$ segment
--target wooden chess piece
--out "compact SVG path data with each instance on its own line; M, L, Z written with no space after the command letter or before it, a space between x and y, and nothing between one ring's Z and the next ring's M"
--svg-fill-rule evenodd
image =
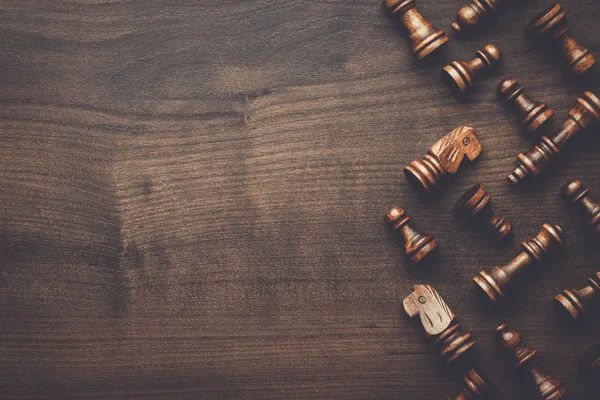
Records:
M579 364L579 373L586 383L593 387L597 390L600 390L600 344L599 344L586 351L582 357Z
M577 209L585 216L588 225L591 232L600 236L600 204L594 202L589 195L589 189L582 184L579 180L574 180L567 183L562 190L562 196L564 200Z
M472 92L475 80L479 77L480 73L485 70L490 70L496 67L499 63L501 59L501 53L497 46L488 44L482 50L478 50L476 54L476 58L468 62L460 62L454 61L443 68L441 73L443 80L455 97L460 99L463 98Z
M434 342L441 357L449 364L457 359L467 352L475 343L470 333L461 332L459 325L456 321L456 317L445 302L433 287L426 285L415 285L413 293L403 300L403 306L407 314L412 318L420 316L421 322L427 336Z
M412 45L412 52L418 60L422 60L446 44L449 40L444 31L436 29L432 24L428 22L416 8L415 0L384 0L384 5L393 17L398 17L408 32Z
M545 37L551 39L563 55L570 70L577 75L581 75L587 72L596 62L595 58L589 53L588 49L578 44L569 31L566 20L566 14L559 3L555 3L547 9L539 14L531 23L529 29L534 35Z
M414 264L418 263L438 248L438 244L431 234L427 233L424 235L420 234L410 223L411 218L405 212L401 207L394 207L386 214L386 221L392 228L394 232L400 232L405 242L405 251L406 255L410 260Z
M455 207L458 212L471 218L484 225L488 231L492 234L495 239L501 240L509 235L512 231L512 226L503 216L499 216L494 213L492 208L491 195L480 185L474 185L463 194L459 199Z
M536 351L530 349L522 343L521 335L517 331L510 329L503 323L495 329L499 336L502 347L514 358L516 368L529 376L537 398L541 400L556 400L561 398L567 393L561 382L542 370L533 360Z
M453 398L449 398L448 400L458 400L481 399L488 398L491 393L495 391L494 387L486 376L478 372L474 369L471 369L469 373L464 378L464 383L462 392L457 396Z
M505 298L507 289L513 284L517 277L531 265L536 264L541 264L550 253L557 248L562 247L563 243L563 231L559 226L555 225L544 224L539 234L530 241L522 243L523 251L509 263L501 267L497 266L492 268L489 272L481 271L473 280L478 288L495 304L499 304Z
M577 99L576 104L569 112L569 117L558 132L551 138L542 135L541 142L528 152L519 155L518 160L519 164L513 173L509 175L507 179L512 183L516 184L531 177L535 177L542 173L561 151L568 142L580 132L584 131L596 124L600 119L600 100L592 92L586 91L583 96Z
M570 316L575 320L579 320L584 316L586 308L592 301L600 299L600 272L597 272L595 275L587 279L588 285L579 290L565 290L555 297L556 304Z
M554 115L554 111L545 104L541 102L530 100L523 93L523 86L519 85L517 80L513 78L503 79L498 86L498 95L505 101L511 103L512 107L521 119L522 126L529 132L533 132L539 128Z
M475 160L481 152L482 148L473 128L469 126L460 126L449 133L432 146L422 161L414 161L404 168L404 173L411 186L420 194L424 196L434 194L439 190L441 181L449 175L456 173L465 158L471 161Z
M502 0L473 0L472 2L459 10L456 20L452 25L454 30L459 33L476 30L477 28L481 28L483 22L489 21L495 15L497 11L496 9L498 4L502 3Z

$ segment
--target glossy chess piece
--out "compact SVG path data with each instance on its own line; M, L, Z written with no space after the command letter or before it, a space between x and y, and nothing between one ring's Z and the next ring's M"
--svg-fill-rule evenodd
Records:
M456 320L456 316L434 288L427 285L415 285L413 293L403 300L403 307L411 319L419 315L424 330L428 338L432 340L436 347L438 352L448 365L465 354L475 343L471 334L462 332Z
M587 279L588 285L578 290L565 290L556 296L555 299L556 304L574 320L580 320L585 314L588 307L593 301L597 302L600 298L600 272L597 272L595 275Z
M561 193L564 200L570 205L579 211L585 218L591 232L596 235L600 236L600 204L594 202L589 193L589 189L583 185L581 181L577 180L572 180L564 186Z
M510 329L504 323L496 328L501 344L505 351L510 354L515 361L516 368L527 376L531 383L532 388L535 392L537 399L544 400L556 400L565 396L566 391L561 382L542 370L533 359L537 351L530 349L523 344L521 336L517 331Z
M384 0L384 6L390 12L392 16L399 18L402 23L408 32L412 45L412 53L419 61L432 54L446 44L449 40L444 31L436 29L432 24L428 22L416 8L415 0Z
M391 227L394 232L399 232L403 237L405 244L405 252L410 261L415 264L420 262L438 248L438 244L431 234L428 233L424 235L420 234L412 225L410 222L411 218L407 215L403 209L399 207L394 207L386 214L386 221Z
M523 251L509 263L501 267L497 266L488 271L481 271L473 280L478 288L495 304L499 304L506 296L506 292L514 283L521 274L532 265L541 264L554 250L563 246L563 232L560 226L544 224L539 234L530 241L522 243Z
M422 161L414 161L404 168L404 172L405 176L413 188L421 195L426 196L434 194L439 191L441 182L449 175L456 173L466 157L470 161L475 160L481 153L482 148L473 128L469 126L460 126L449 133L432 146Z
M521 120L521 124L527 132L533 132L538 129L554 115L554 111L545 104L541 102L531 100L523 94L523 86L519 85L517 80L513 78L509 78L503 80L498 86L498 95L506 102L510 103L518 116Z
M545 37L551 40L563 55L570 71L578 75L585 74L596 62L595 58L589 53L588 49L578 44L569 31L566 20L566 14L559 3L555 3L534 18L530 25L530 30L534 35Z
M501 240L508 236L512 231L512 226L503 216L499 216L495 214L492 207L491 195L481 185L477 184L468 189L458 200L455 207L458 212L476 221L485 226L486 230L497 240Z
M513 184L517 184L529 178L536 177L544 171L556 157L570 140L578 134L597 124L600 119L600 100L592 92L586 91L583 96L577 99L576 104L570 111L568 118L559 131L551 139L543 135L540 143L531 150L518 156L518 166L513 173L509 175L507 179Z
M476 58L468 62L460 62L454 61L442 69L442 79L456 98L462 99L472 92L475 82L483 72L495 68L499 63L501 59L501 53L497 46L488 44L482 50L478 50L476 54Z
M497 11L497 7L503 0L473 0L472 2L459 10L456 20L452 25L454 30L459 33L476 31L475 30L482 27L484 22L488 22L493 17L494 17Z
M449 398L448 400L459 400L482 399L488 398L490 394L494 392L495 390L494 386L486 376L478 372L475 369L471 369L469 373L464 378L464 383L462 392L457 396L453 398Z

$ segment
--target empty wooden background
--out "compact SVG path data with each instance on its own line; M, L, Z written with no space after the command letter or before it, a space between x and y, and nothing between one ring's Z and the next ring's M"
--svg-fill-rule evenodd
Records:
M495 97L495 86L504 75L518 78L532 97L548 102L557 112L551 131L557 128L584 89L600 90L598 73L578 82L561 73L561 63L523 35L526 25L547 1L507 2L496 23L470 40L453 37L445 53L433 62L418 67L411 56L405 34L384 14L379 0L268 1L118 0L1 0L0 13L0 399L442 399L459 392L461 371L442 367L417 324L404 316L400 303L417 282L435 286L478 341L476 362L498 384L502 399L528 398L494 345L493 328L503 320L522 333L528 344L538 349L540 362L565 383L575 399L591 399L577 378L576 364L583 351L600 340L600 317L587 329L575 331L554 315L551 299L564 288L578 288L600 266L598 246L584 234L584 223L563 205L557 194L568 178L581 177L600 201L599 130L578 138L555 170L537 183L513 189L505 180L519 152L530 149L533 140L520 133L514 117ZM519 241L530 239L546 221L564 226L568 248L540 273L530 277L506 309L492 313L476 301L471 279L482 268L505 263L519 252ZM474 125L485 149L479 161L464 169L437 201L423 203L404 181L401 167L421 156L439 138L460 124ZM500 45L505 59L498 73L484 80L469 103L457 104L440 81L439 69L452 59L469 59L489 41ZM459 195L473 183L483 183L493 195L495 208L514 222L515 240L500 247L454 215L452 208ZM382 220L387 209L396 203L405 207L419 227L440 239L440 259L428 268L411 268ZM595 0L563 0L572 31L581 42L600 56L600 3ZM421 12L450 35L450 25L465 0L418 0Z

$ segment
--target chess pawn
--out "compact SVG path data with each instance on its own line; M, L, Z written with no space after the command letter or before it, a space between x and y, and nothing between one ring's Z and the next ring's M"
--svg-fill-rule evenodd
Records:
M455 174L463 162L465 158L471 161L475 160L481 152L482 148L473 128L469 126L460 126L449 133L432 146L422 161L414 161L404 168L404 172L405 176L413 188L420 194L424 196L430 195L438 192L441 183L448 175Z
M591 385L596 387L596 390L600 390L600 345L596 345L584 353L584 354L580 360L579 367L579 372L585 382Z
M411 218L407 215L403 209L399 207L394 207L386 214L386 221L391 227L394 232L400 232L405 242L405 251L406 255L410 260L414 264L418 263L438 248L438 244L431 234L428 233L424 235L420 234L410 223Z
M600 235L600 204L594 202L589 195L589 189L582 184L579 180L574 180L567 183L562 190L562 196L565 201L582 212L582 214L586 216L587 223L591 231L596 235Z
M469 373L464 378L464 383L462 392L457 396L453 398L449 398L448 400L458 400L481 399L487 398L494 390L493 386L485 375L478 373L475 369L471 369Z
M561 398L567 393L561 382L545 372L534 362L533 358L537 352L530 349L523 344L520 334L516 331L510 329L503 323L495 329L499 336L502 347L514 358L516 368L529 376L537 398L540 400L556 400Z
M452 25L453 28L456 32L461 33L468 31L473 31L480 27L487 21L496 14L496 8L498 4L502 2L502 0L473 0L472 2L459 10L456 20Z
M391 15L399 18L407 30L412 44L412 52L418 60L422 60L446 44L449 40L444 31L436 29L432 24L428 22L416 8L415 0L384 0L384 5Z
M568 118L559 131L551 139L543 135L539 144L529 151L518 156L518 166L513 173L509 175L507 179L512 183L516 184L530 177L535 177L542 173L561 151L568 142L580 132L584 131L596 124L600 119L600 100L592 92L586 91L583 96L577 99L576 104L570 111Z
M588 49L578 44L569 31L566 20L566 14L559 3L556 3L538 15L531 23L529 29L534 35L546 37L551 39L563 55L570 70L577 75L581 75L587 72L596 62L595 58L589 53Z
M489 272L485 271L481 271L473 280L478 288L495 304L498 304L505 298L507 289L512 285L519 275L531 265L536 264L541 264L552 251L563 246L563 232L560 226L544 224L539 234L529 242L522 243L523 251L509 263L501 267L497 266L492 268Z
M499 216L494 213L492 209L491 195L480 185L474 185L463 194L457 202L455 207L458 212L471 218L483 224L496 240L501 240L509 235L512 231L512 226L503 216Z
M575 320L578 320L584 316L586 307L588 305L594 300L598 301L600 297L600 272L598 272L593 276L587 279L588 285L579 290L566 290L562 292L555 297L556 304L563 310L567 312L567 314Z
M468 351L475 343L471 334L462 332L456 320L456 316L433 287L426 285L415 285L413 293L403 300L403 308L411 319L419 315L424 330L428 338L433 341L441 357L449 364L456 360Z
M442 78L454 96L460 99L468 95L472 91L476 78L485 70L490 70L496 67L499 63L501 59L501 53L497 46L488 44L482 50L478 50L476 54L476 58L468 62L460 62L454 61L442 69Z
M513 108L521 119L522 126L529 132L533 132L539 128L554 115L554 111L545 104L537 101L533 101L527 98L523 93L523 86L519 85L517 80L513 78L509 78L503 80L498 86L498 95L505 101L511 103Z

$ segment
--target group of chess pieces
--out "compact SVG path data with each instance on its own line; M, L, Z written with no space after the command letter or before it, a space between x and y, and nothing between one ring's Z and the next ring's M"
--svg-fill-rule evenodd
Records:
M446 177L457 172L464 160L474 161L483 150L473 127L460 126L434 144L423 159L411 162L404 170L408 182L422 197L438 194ZM432 339L441 357L449 364L460 358L476 343L471 334L462 331L453 312L434 288L428 285L416 285L412 294L403 301L404 310L411 318L419 315L426 335ZM542 136L540 143L528 152L518 156L518 167L507 178L514 185L535 178L548 168L570 140L579 133L600 126L600 98L587 90L576 102L563 125L553 137ZM473 278L476 287L494 305L498 305L508 296L514 284L530 266L542 264L549 255L564 246L563 230L557 225L544 224L539 234L530 241L522 243L523 251L507 264L483 271ZM536 16L529 26L530 33L551 42L563 56L568 70L578 76L585 76L596 63L593 55L573 38L567 26L565 12L560 4L556 3ZM562 398L567 392L561 382L542 370L533 359L536 352L524 345L518 332L509 328L504 323L495 328L500 344L512 357L516 367L529 377L538 399L551 400ZM415 0L384 0L384 6L394 18L402 23L410 36L413 54L419 61L434 53L450 40L443 31L436 29L416 8ZM476 53L476 58L468 62L452 62L441 70L442 78L454 96L460 99L470 95L476 80L484 71L493 69L501 61L501 52L497 46L490 44ZM512 233L512 226L505 218L494 213L491 204L491 195L480 185L476 185L465 191L456 204L457 212L479 223L497 240L502 240ZM501 81L498 87L498 96L512 105L525 132L536 132L554 115L554 111L544 103L532 100L524 95L522 86L513 77ZM420 263L438 248L438 244L431 234L421 234L415 228L406 212L401 207L394 207L386 214L386 221L404 240L406 257L414 264ZM565 290L555 297L556 306L574 321L582 321L594 301L600 303L600 271L587 280L587 285L579 290ZM592 235L600 236L600 205L593 201L587 188L577 179L565 184L561 194L565 202L577 209L586 220ZM455 31L461 34L478 30L497 12L497 7L503 0L474 0L459 11L456 22L452 26ZM484 374L472 369L464 379L463 392L454 398L460 400L486 397L494 393L494 386ZM579 370L585 376L600 380L600 346L596 346L582 357Z

